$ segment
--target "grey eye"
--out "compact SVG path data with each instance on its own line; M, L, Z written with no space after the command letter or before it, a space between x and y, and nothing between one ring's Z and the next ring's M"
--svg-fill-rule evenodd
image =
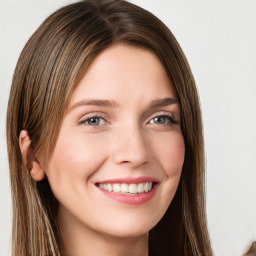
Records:
M165 124L170 122L170 118L165 116L156 116L158 117L154 117L151 121L150 123L161 124Z
M92 117L90 118L86 120L85 119L85 124L95 126L101 125L105 123L105 120L103 118L99 117Z
M150 124L167 125L176 124L178 124L178 122L173 116L165 115L158 115L160 116L156 116L149 121Z

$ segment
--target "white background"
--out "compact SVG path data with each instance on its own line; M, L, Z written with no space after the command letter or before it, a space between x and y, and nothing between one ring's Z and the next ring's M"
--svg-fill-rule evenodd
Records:
M189 61L196 80L200 95L203 114L205 135L207 172L207 211L209 228L213 247L216 256L240 256L247 250L252 241L256 239L256 169L255 165L256 151L256 40L256 1L242 0L224 0L220 1L208 0L137 0L133 2L149 10L165 22L174 34L181 45ZM14 69L19 54L25 43L33 32L48 15L61 6L75 1L62 0L40 1L0 0L0 92L0 252L1 256L10 255L11 209L10 189L5 139L5 116L9 90Z

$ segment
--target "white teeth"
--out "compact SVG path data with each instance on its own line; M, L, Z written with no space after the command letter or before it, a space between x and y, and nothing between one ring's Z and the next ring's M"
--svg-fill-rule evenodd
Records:
M138 184L138 193L140 193L144 192L144 188L143 183L139 183L141 184Z
M148 185L148 190L150 191L152 188L153 183L151 182L149 182Z
M138 192L137 185L135 184L130 184L129 187L129 193L134 194L136 194Z
M145 192L147 193L148 192L152 189L153 183L151 182L144 182L146 183L132 184L121 183L123 184L116 183L114 184L107 183L109 184L104 184L100 183L98 187L109 192L119 193L126 194L139 194Z
M112 192L112 185L111 184L107 184L107 188L108 192Z
M144 191L147 192L148 192L149 188L148 187L148 183L145 183L144 187Z
M113 192L120 192L121 191L121 187L120 184L113 184Z
M127 184L121 184L121 192L124 193L128 193L129 191L129 185Z

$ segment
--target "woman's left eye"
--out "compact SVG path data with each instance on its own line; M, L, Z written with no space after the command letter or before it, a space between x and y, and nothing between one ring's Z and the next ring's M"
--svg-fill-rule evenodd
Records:
M173 124L178 124L178 123L174 118L174 117L166 115L160 115L162 116L157 116L150 120L149 123L151 124L155 124L164 125L172 123Z
M94 126L104 125L106 122L106 120L104 118L96 116L92 117L91 117L81 122L82 123L87 125Z

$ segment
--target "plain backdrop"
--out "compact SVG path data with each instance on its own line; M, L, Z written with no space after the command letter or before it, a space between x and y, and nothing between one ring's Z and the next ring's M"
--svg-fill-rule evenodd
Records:
M149 10L166 23L178 40L187 57L196 80L200 96L203 115L206 152L206 168L207 208L208 222L212 244L216 256L240 256L247 250L252 241L256 239L256 169L255 165L256 151L256 123L255 119L256 103L256 1L242 0L223 0L219 1L213 0L137 0L133 2ZM11 204L10 189L5 137L5 121L7 101L13 72L19 55L25 43L34 31L47 16L59 7L75 1L61 0L35 1L1 0L0 13L0 127L0 256L10 255L11 213Z

